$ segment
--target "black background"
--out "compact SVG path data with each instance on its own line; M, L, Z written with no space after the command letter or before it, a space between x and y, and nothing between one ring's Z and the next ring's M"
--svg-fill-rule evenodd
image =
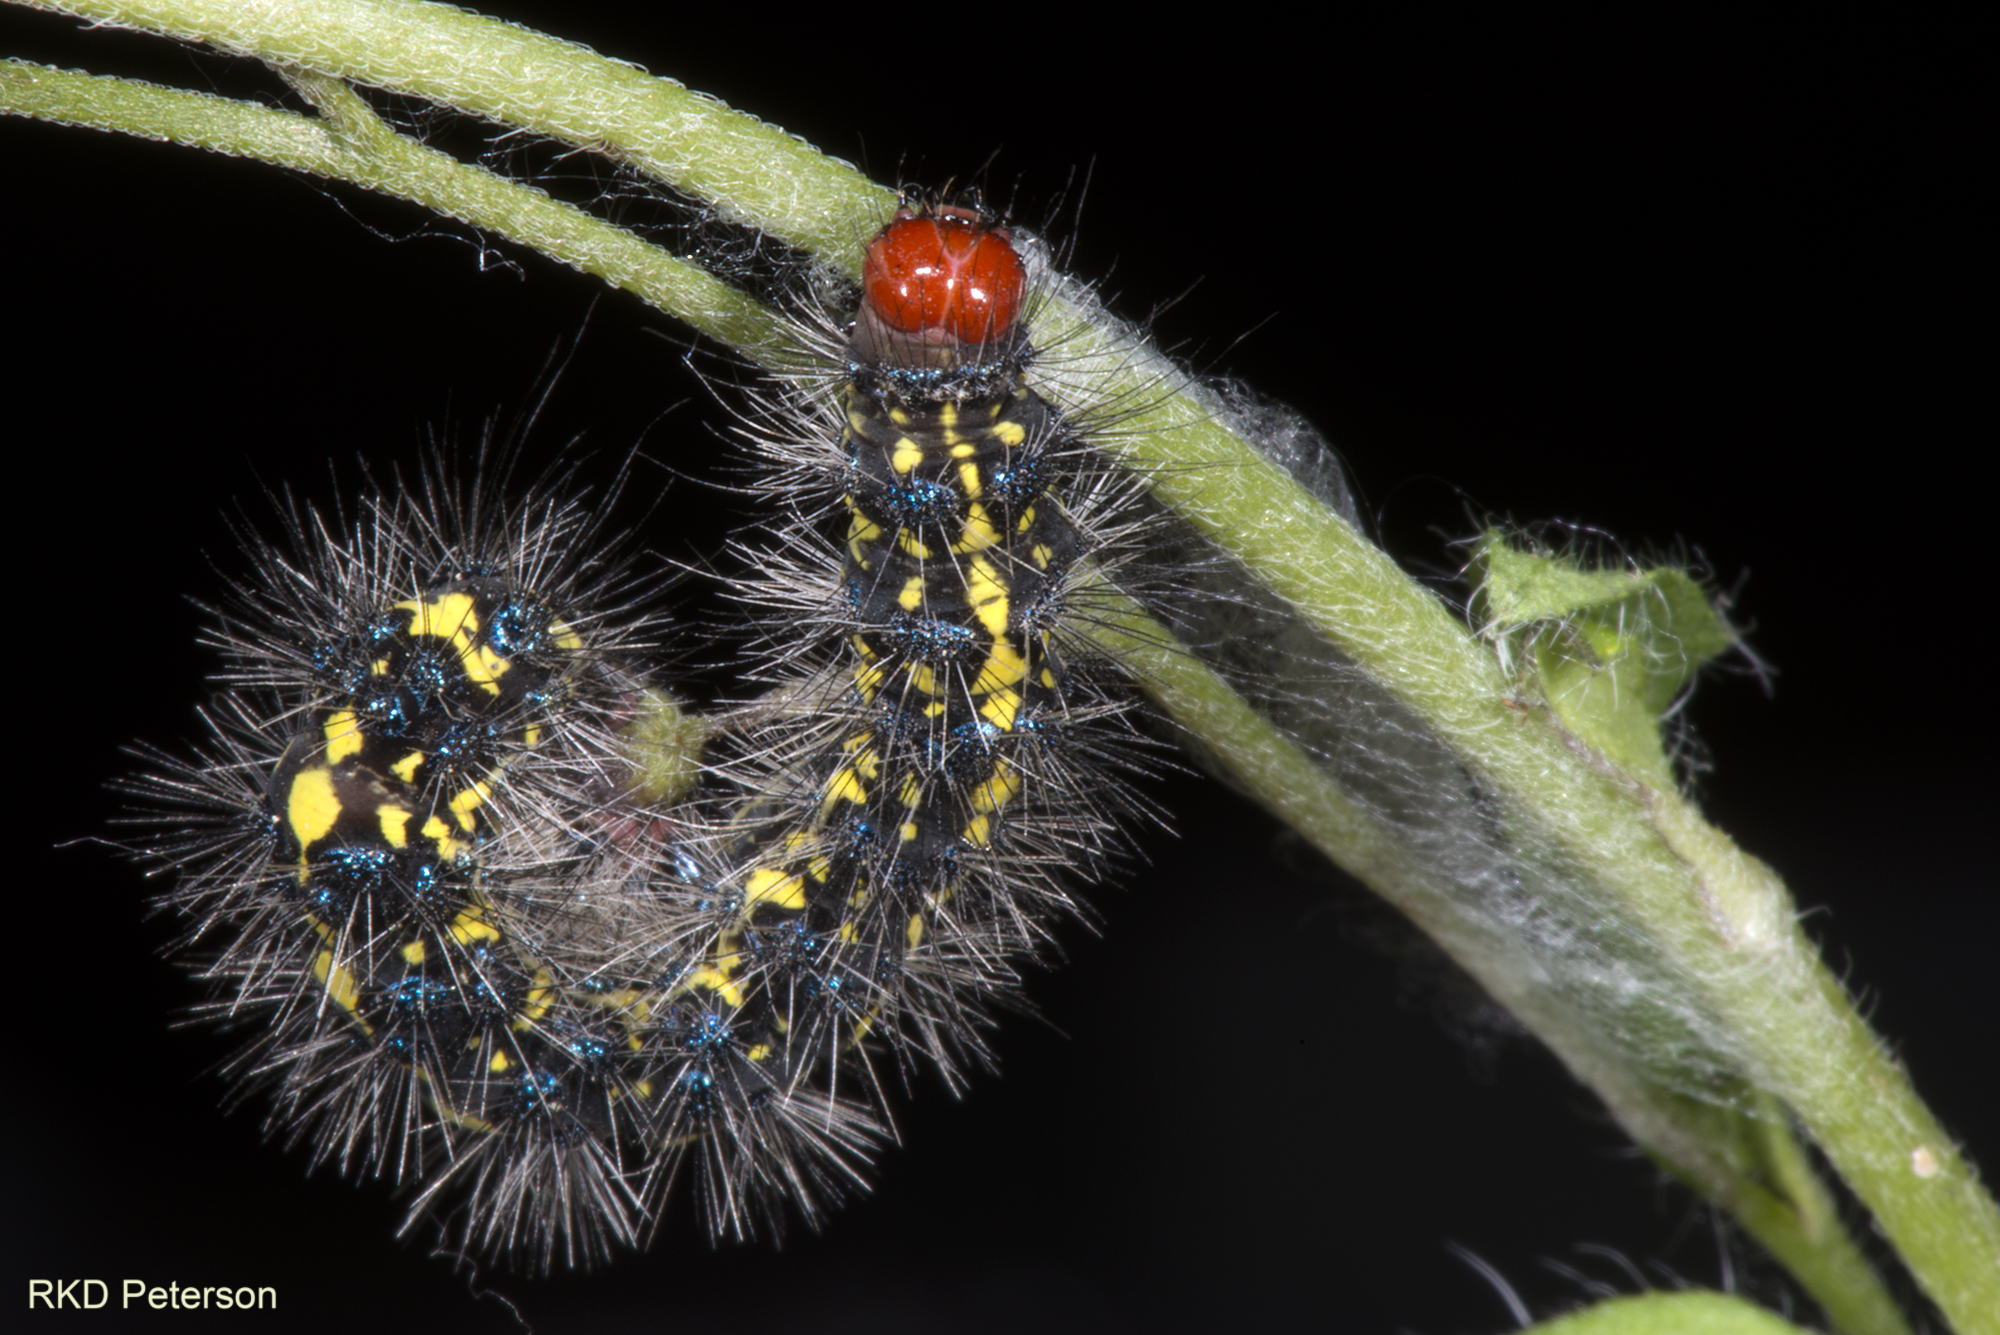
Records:
M1771 698L1745 673L1707 680L1690 712L1715 765L1696 785L1714 821L1787 875L1811 926L1949 1129L1990 1160L2000 1142L1991 1096L1991 874L1988 500L1972 416L1970 93L1936 70L1954 34L1667 20L1584 26L1521 18L1295 31L1243 5L1190 24L1083 33L1031 8L638 16L640 6L541 5L508 12L721 97L889 180L969 175L997 150L988 184L1032 223L1088 168L1074 263L1135 317L1177 296L1156 327L1193 362L1299 407L1341 446L1388 547L1414 569L1448 573L1455 539L1487 515L1586 522L1638 552L1695 547L1778 675ZM579 431L608 458L633 445L685 472L713 473L723 412L684 364L668 320L549 263L443 236L413 210L181 150L12 121L0 128L13 551L10 759L17 796L9 890L6 1257L25 1276L277 1285L287 1329L507 1329L508 1313L393 1232L401 1207L381 1185L354 1188L261 1141L253 1111L218 1116L223 1038L168 1025L194 991L166 962L139 873L82 840L104 831L122 741L189 738L207 670L189 603L238 565L221 514L271 479L323 500L354 490L353 457L408 464L437 424L468 440L494 409L518 411L551 349L583 334L535 437L545 454ZM1181 778L1158 787L1180 830L1145 840L1151 864L1095 898L1102 930L1069 934L1070 965L1032 985L1047 1022L1011 1022L999 1041L1006 1078L977 1078L963 1102L920 1090L871 1198L837 1213L822 1235L710 1250L682 1201L649 1252L594 1275L498 1282L537 1330L1148 1330L1205 1328L1484 1331L1512 1326L1502 1302L1447 1244L1487 1259L1542 1313L1585 1296L1543 1257L1633 1287L1576 1245L1615 1247L1661 1283L1736 1284L1783 1303L1784 1283L1655 1173L1546 1053L1517 1041L1488 1063L1451 1034L1465 1017L1374 947L1362 892L1290 851L1262 815L1212 786ZM257 86L220 61L9 9L4 51L187 86ZM676 483L651 535L671 555L711 550L728 519L710 493Z

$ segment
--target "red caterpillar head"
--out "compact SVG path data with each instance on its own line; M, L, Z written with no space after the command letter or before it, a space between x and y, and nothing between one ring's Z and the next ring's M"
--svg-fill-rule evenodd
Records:
M897 365L948 366L978 363L1011 348L1025 293L1026 269L1009 233L967 208L944 206L921 212L902 207L869 245L864 262L863 297L855 328L855 354L864 361Z

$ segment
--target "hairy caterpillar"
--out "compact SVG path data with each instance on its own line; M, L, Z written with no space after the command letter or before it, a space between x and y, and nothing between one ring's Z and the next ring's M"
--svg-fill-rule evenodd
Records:
M711 1233L743 1235L852 1186L884 1124L877 1050L932 1063L954 1084L964 1060L988 1061L983 1032L1070 903L1059 873L1105 855L1123 805L1119 708L1065 661L1062 630L1094 519L1075 429L1026 385L1028 272L1009 232L967 208L905 208L876 238L833 409L771 443L778 483L839 491L846 532L841 557L805 541L762 588L780 619L766 634L819 636L766 701L746 708L698 792L690 758L662 759L646 738L685 726L675 704L647 681L665 625L637 614L629 561L581 499L548 482L509 503L504 467L464 485L440 462L410 491L369 497L354 525L291 507L285 547L247 536L258 573L237 583L213 640L228 660L208 754L190 763L155 755L156 771L127 785L177 831L144 851L183 876L168 902L191 917L215 1016L260 1029L233 1066L239 1081L273 1090L272 1130L343 1168L415 1184L411 1219L441 1213L457 1250L573 1267L642 1241L683 1156L692 1155Z
M833 1017L825 1042L837 1047L869 1032L937 1064L950 1080L963 1056L986 1059L980 1035L995 1004L1011 1004L1019 960L1043 948L1052 918L1074 911L1058 873L1074 864L1098 865L1113 844L1116 815L1131 804L1117 770L1126 758L1118 705L1066 660L1065 629L1086 554L1112 541L1105 519L1075 427L1028 387L1030 274L1010 232L971 208L921 204L900 210L869 244L858 312L849 330L818 330L822 358L754 419L752 434L771 462L778 502L807 516L830 513L842 539L834 550L800 542L784 553L756 552L763 573L743 596L788 637L805 627L813 637L781 647L777 696L794 701L764 746L762 792L793 792L779 807L809 804L810 819L766 837L770 851L745 878L744 964L767 995L783 995L786 1032L810 1036ZM802 769L789 758L803 753L821 758Z
M274 1089L273 1132L312 1143L316 1159L418 1185L412 1220L433 1206L452 1216L456 1248L521 1256L529 1265L582 1264L639 1239L682 1151L697 1150L710 1196L733 1202L745 1173L776 1177L809 1207L820 1157L837 1166L875 1134L863 1114L778 1090L742 1062L712 1013L686 1003L685 977L703 973L724 889L702 874L715 860L697 808L677 806L693 775L650 768L644 735L682 727L675 704L645 679L663 625L628 610L646 589L584 501L553 480L505 502L505 469L463 487L440 465L412 490L369 497L351 531L310 511L287 511L288 549L250 538L258 573L239 583L214 639L229 661L209 753L190 763L155 754L155 771L128 784L170 831L144 851L182 873L169 902L196 920L189 939L217 993L213 1014L260 1030L233 1066L241 1081ZM795 1140L820 1151L810 1167L792 1167Z

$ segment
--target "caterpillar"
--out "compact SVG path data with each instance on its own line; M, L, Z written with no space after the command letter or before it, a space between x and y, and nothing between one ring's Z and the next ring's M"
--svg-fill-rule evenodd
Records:
M900 210L870 245L864 292L835 377L804 377L762 410L797 426L759 440L786 502L842 516L840 546L799 536L747 591L776 639L807 633L809 648L776 656L771 693L702 724L651 680L668 632L626 550L560 476L508 501L504 465L461 480L445 462L365 500L354 524L289 505L281 544L243 533L256 573L235 583L209 639L227 661L205 751L192 761L148 752L153 769L125 786L174 831L141 851L181 875L165 902L194 923L180 947L216 991L208 1015L258 1031L230 1068L244 1092L271 1092L270 1130L343 1170L412 1186L410 1221L436 1217L451 1251L508 1257L536 1270L589 1265L643 1241L686 1158L712 1235L746 1236L857 1190L873 1147L887 1136L890 1075L927 1062L956 1086L967 1063L992 1064L985 1035L1060 916L1075 913L1062 873L1104 863L1131 795L1114 765L1128 761L1122 703L1070 660L1066 637L1101 498L1075 426L1027 386L1029 273L1010 231L969 207L920 204Z
M418 1184L413 1221L455 1191L455 1247L581 1265L639 1239L679 1150L691 1144L726 1156L735 1140L755 1144L760 1171L784 1164L790 1138L834 1144L833 1159L874 1134L863 1117L752 1089L734 1101L739 1120L717 1130L715 1085L743 1079L709 1015L670 1000L683 975L700 970L717 899L697 808L675 809L693 778L649 764L645 737L683 725L676 703L646 677L664 626L643 608L646 586L579 496L545 480L508 505L502 468L464 486L439 464L414 488L370 497L352 529L296 506L284 511L287 545L244 534L257 572L236 584L211 639L228 661L206 751L190 762L152 751L152 770L125 785L171 832L141 851L181 873L166 902L195 922L182 945L217 991L212 1015L260 1031L231 1068L245 1088L273 1090L272 1130L312 1144L313 1159Z
M855 1087L885 1122L891 1075L876 1058L885 1052L903 1078L922 1063L957 1085L967 1064L991 1064L985 1037L997 1008L1019 1007L1019 965L1046 948L1053 919L1076 911L1061 875L1080 864L1095 872L1114 851L1117 818L1135 803L1119 774L1130 758L1122 702L1070 663L1065 618L1078 612L1088 523L1109 508L1075 427L1028 387L1030 271L1009 230L970 207L921 203L902 208L870 242L862 292L851 324L806 319L797 326L802 365L777 393L752 406L748 433L767 470L762 489L791 514L781 551L741 544L759 572L735 590L777 648L758 672L773 688L721 736L715 769L738 804L728 827L736 915L688 987L789 1091L819 1088L840 1107ZM710 1232L741 1236L778 1217L769 1202L706 1191Z
M1012 1002L1019 961L1044 948L1052 919L1076 912L1060 873L1079 864L1096 871L1113 850L1118 819L1135 803L1120 774L1131 763L1122 703L1076 662L1068 618L1087 613L1081 579L1089 554L1110 558L1111 512L1076 425L1029 387L1031 287L1028 265L1009 230L975 208L917 200L900 208L868 245L857 314L849 328L801 331L837 373L805 367L788 392L753 416L752 433L782 502L801 510L805 528L833 528L839 545L754 553L763 578L746 596L787 632L809 629L808 650L782 647L779 696L813 701L803 717L813 741L772 751L821 757L805 774L770 772L764 790L792 789L813 811L806 824L781 835L745 879L745 947L763 988L788 995L787 1029L815 1033L829 1013L883 1034L901 1056L922 1055L953 1081L964 1058L988 1059L980 1035L994 1006ZM823 974L828 961L867 980L863 1000L840 974Z

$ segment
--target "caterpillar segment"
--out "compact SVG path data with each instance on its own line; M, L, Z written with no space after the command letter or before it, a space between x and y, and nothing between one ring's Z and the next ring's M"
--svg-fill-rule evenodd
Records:
M604 1069L619 1035L595 1016L571 1014L548 967L523 950L511 920L510 882L556 884L588 863L587 851L557 835L524 842L518 822L496 823L493 803L514 767L542 740L548 711L562 704L581 639L534 598L497 574L477 574L444 581L394 603L318 655L341 678L276 765L269 801L276 817L272 861L290 872L280 884L308 959L290 978L281 953L246 932L236 942L277 963L268 987L253 967L235 982L243 999L289 983L293 994L276 998L277 1022L257 1051L258 1074L279 1079L276 1122L346 1168L416 1174L458 1154L460 1141L515 1122L539 1122L556 1141L605 1136L627 1080Z
M627 813L599 810L571 830L493 813L511 765L529 758L565 695L561 657L583 650L578 635L501 579L457 579L399 603L369 630L365 670L279 765L272 792L282 817L276 858L292 867L300 914L312 933L312 1005L295 1004L284 1048L295 1055L280 1102L294 1128L320 1124L320 1152L394 1152L428 1177L418 1208L458 1191L462 1246L522 1254L538 1266L586 1264L641 1239L676 1159L694 1150L712 1213L726 1221L770 1189L767 1147L789 1139L765 1109L784 1093L768 1059L779 1039L741 1021L727 975L729 946L704 927L701 893Z
M821 463L819 484L836 486L844 525L835 607L820 616L842 634L844 694L802 821L770 838L744 882L745 990L757 995L790 1035L793 1060L838 1071L840 1057L879 1033L900 1053L932 1058L951 1079L964 1056L987 1060L981 1033L1018 987L1016 960L1046 944L1048 918L1071 907L1054 874L1098 833L1058 754L1078 718L1056 636L1078 565L1091 545L1053 490L1072 478L1079 442L1061 415L1029 387L1025 266L1008 233L967 208L903 208L868 247L862 300L847 346L837 449ZM778 446L781 466L801 467Z
M646 1236L669 1178L693 1163L714 1228L744 1231L783 1200L839 1195L880 1132L862 1110L786 1085L778 1043L724 986L739 900L701 796L700 726L636 669L655 655L649 581L629 574L629 557L559 475L509 505L500 494L505 468L462 480L434 461L419 481L364 500L353 526L283 503L284 543L242 532L254 565L206 636L226 657L205 751L190 760L142 749L150 769L121 785L146 808L133 819L160 831L138 854L180 873L165 903L191 922L180 948L214 989L204 1013L253 1035L229 1067L240 1097L271 1095L268 1130L345 1172L390 1177L416 1192L406 1229L431 1220L447 1250L506 1256L529 1269L587 1265Z
M367 671L280 764L273 789L282 817L277 858L292 866L302 915L314 934L314 1006L294 1005L293 1066L279 1100L292 1127L314 1126L321 1154L393 1151L425 1180L413 1217L454 1195L460 1247L523 1256L535 1267L586 1265L641 1241L680 1160L691 1155L711 1230L746 1234L773 1215L778 1201L836 1195L876 1130L864 1114L816 1092L790 1089L784 1035L763 1011L746 1011L734 979L742 949L721 906L731 897L686 844L671 846L656 827L688 825L617 805L596 808L568 828L493 810L514 765L529 762L566 695L562 659L584 650L577 634L502 580L455 580L400 603L372 629Z

